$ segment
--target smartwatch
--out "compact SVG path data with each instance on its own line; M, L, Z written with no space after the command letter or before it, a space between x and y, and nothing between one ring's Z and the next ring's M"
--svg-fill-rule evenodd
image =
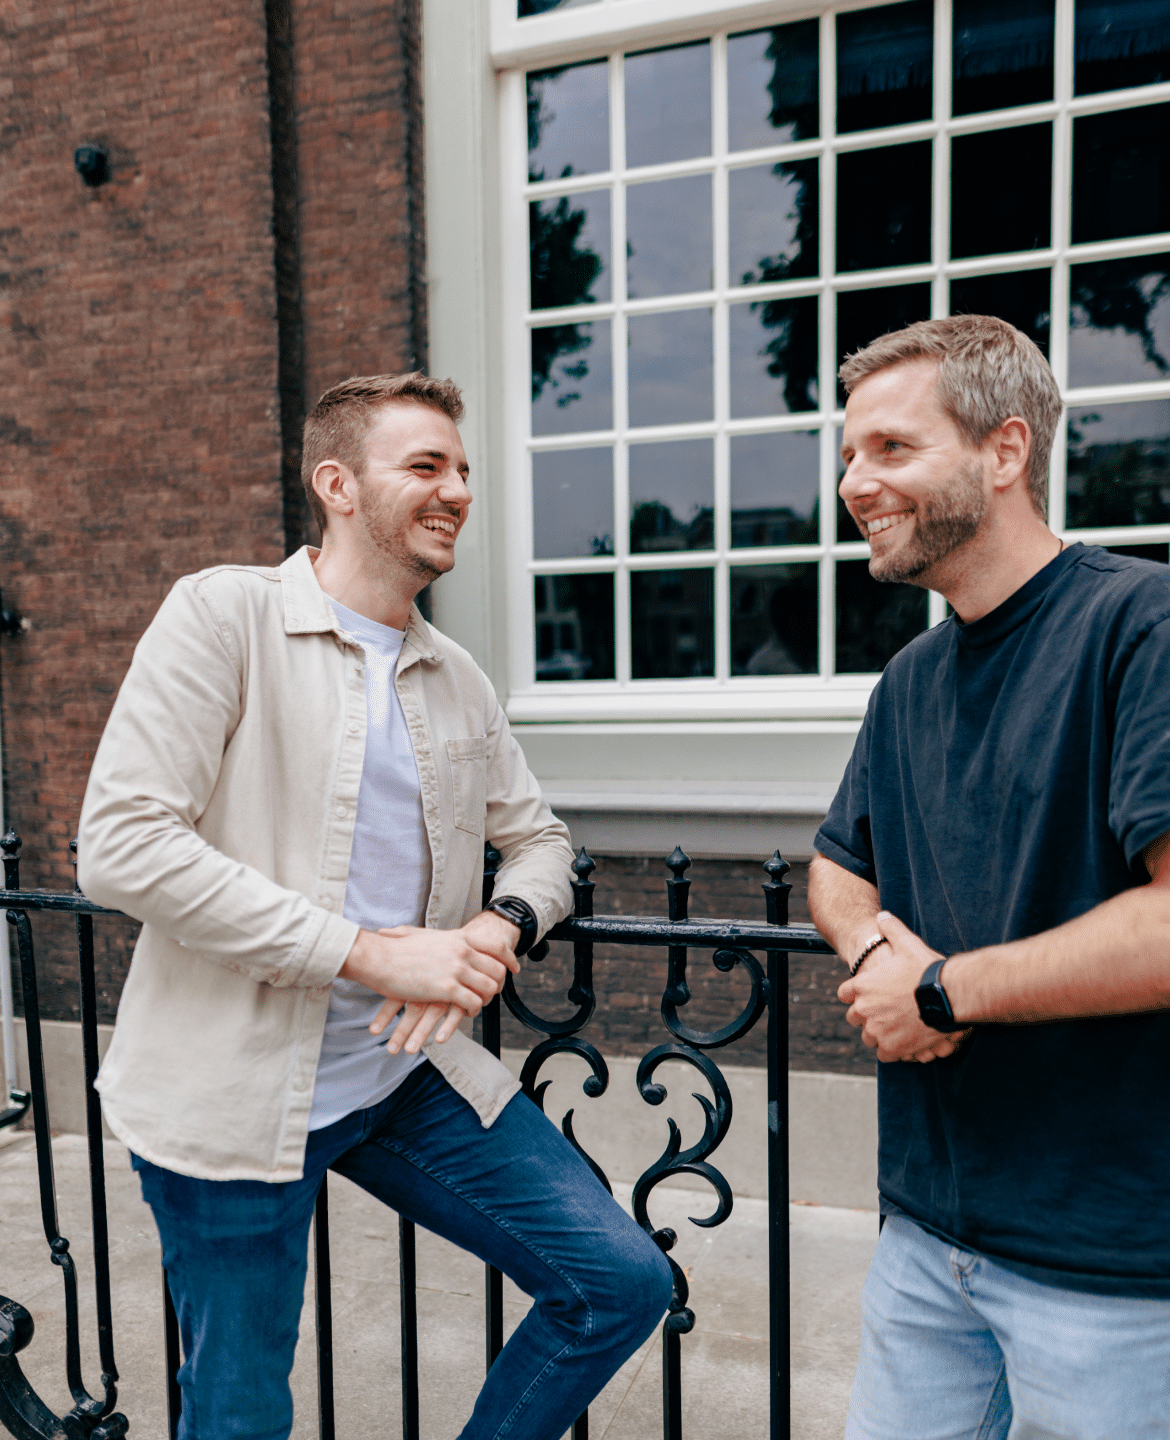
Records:
M920 1017L927 1026L942 1033L953 1033L966 1027L955 1019L950 1002L940 977L942 968L950 957L943 957L927 967L914 993Z
M535 914L527 902L512 896L504 896L490 901L484 908L501 915L519 928L521 933L514 952L519 958L531 949L537 939L537 922Z

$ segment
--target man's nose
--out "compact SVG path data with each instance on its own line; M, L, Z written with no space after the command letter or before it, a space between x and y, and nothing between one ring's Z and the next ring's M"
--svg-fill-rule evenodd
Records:
M839 494L846 503L874 495L881 489L877 479L867 472L863 457L855 455L848 465L838 487Z
M472 496L465 478L456 468L450 467L443 472L440 478L438 497L443 500L465 507L471 503Z

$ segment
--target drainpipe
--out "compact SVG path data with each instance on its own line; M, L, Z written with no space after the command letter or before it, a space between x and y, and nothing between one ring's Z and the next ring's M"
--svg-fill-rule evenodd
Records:
M29 1096L17 1088L15 1029L13 1018L12 972L7 922L0 918L0 1032L3 1044L5 1068L4 1089L0 1099L0 1127L14 1124L22 1118L29 1108ZM12 611L0 609L0 633L15 634L29 628L28 622ZM3 755L2 724L0 724L0 835L6 832L3 802Z

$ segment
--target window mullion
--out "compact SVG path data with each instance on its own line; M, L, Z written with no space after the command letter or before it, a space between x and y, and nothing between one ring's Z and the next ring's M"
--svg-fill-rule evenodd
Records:
M952 23L951 0L935 0L934 17L933 96L935 128L932 170L932 259L936 271L932 284L932 315L936 318L946 317L950 312L949 291L946 268L950 255L950 140L945 129L951 110L952 80Z

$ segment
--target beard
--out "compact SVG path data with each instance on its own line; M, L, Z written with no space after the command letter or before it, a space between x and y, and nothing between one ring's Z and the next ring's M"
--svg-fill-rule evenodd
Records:
M398 568L404 569L416 577L421 587L432 582L453 567L453 557L449 558L446 564L438 563L414 548L408 532L414 517L405 521L390 500L378 497L362 486L359 493L362 497L360 517L370 544Z
M885 583L914 582L959 547L974 537L986 513L987 501L983 488L981 466L975 462L958 474L947 491L933 498L920 500L914 515L914 533L908 543L888 556L871 558L868 569L874 579Z

